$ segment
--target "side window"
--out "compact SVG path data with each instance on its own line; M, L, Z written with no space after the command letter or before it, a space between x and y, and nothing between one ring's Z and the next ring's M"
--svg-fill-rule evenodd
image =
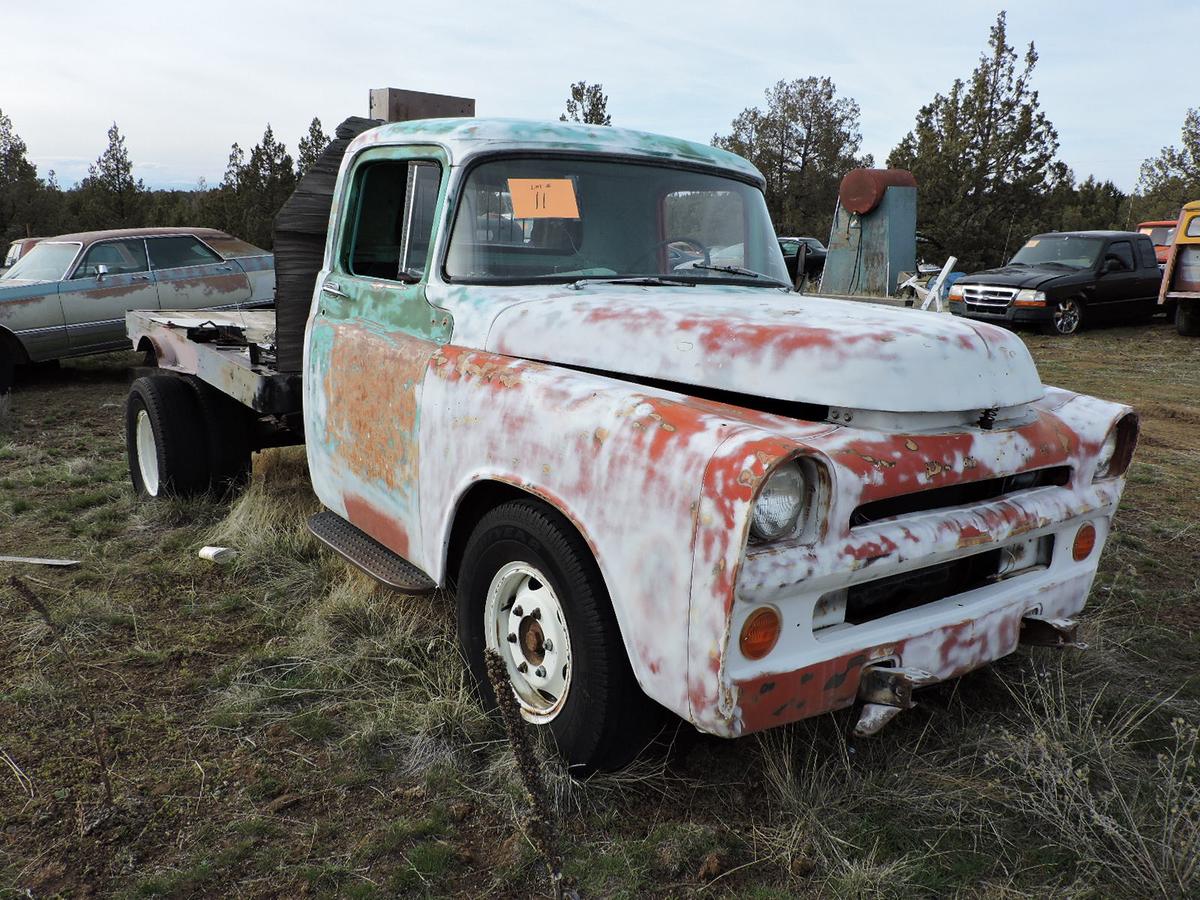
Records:
M365 164L358 170L353 210L342 243L342 264L350 274L373 278L409 281L420 280L428 266L440 178L440 168L436 163L421 161L380 161Z
M98 267L102 265L107 267L107 272L111 275L137 273L147 271L147 260L144 240L137 239L110 241L93 245L87 252L73 276L74 279L95 277L98 273Z
M150 258L152 268L156 270L178 268L209 264L222 261L220 257L205 246L196 238L188 236L149 238Z
M1185 236L1190 237L1200 237L1200 215L1196 215L1190 219L1186 227Z
M1124 270L1131 271L1136 268L1133 255L1132 248L1129 241L1116 241L1110 245L1106 252L1106 257L1116 257L1120 262Z
M745 220L742 197L737 193L730 191L676 191L666 195L663 202L663 228L667 239L677 241L673 246L699 262L702 251L692 242L697 242L707 248L711 264L743 266L745 253ZM686 266L689 259L672 267Z
M1149 239L1144 239L1137 242L1138 249L1141 259L1142 267L1148 268L1157 266L1157 260L1154 243Z

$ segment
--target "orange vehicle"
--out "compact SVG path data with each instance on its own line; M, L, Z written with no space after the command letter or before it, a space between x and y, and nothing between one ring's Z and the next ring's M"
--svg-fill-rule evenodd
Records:
M1136 229L1139 233L1148 235L1154 244L1156 257L1160 267L1166 264L1177 225L1177 220L1159 220L1139 223Z
M1193 201L1183 206L1167 261L1159 297L1159 304L1169 309L1174 304L1176 328L1181 335L1200 336L1200 201Z

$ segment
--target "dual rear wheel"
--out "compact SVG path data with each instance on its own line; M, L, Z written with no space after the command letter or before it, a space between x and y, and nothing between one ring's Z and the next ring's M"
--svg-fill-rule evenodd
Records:
M136 379L131 387L125 410L126 441L131 481L136 492L142 497L193 496L212 491L223 493L244 484L250 472L251 452L248 414L236 403L198 379L188 376L153 374Z

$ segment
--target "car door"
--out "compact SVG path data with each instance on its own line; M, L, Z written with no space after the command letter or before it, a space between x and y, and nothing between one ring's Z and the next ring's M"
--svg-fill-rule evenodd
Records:
M425 371L449 334L448 316L428 303L425 292L446 156L435 148L393 147L367 150L354 162L327 273L321 281L308 342L305 385L306 441L314 486L322 502L391 550L419 566L425 563L420 537L418 436Z
M1131 242L1125 238L1110 242L1101 255L1094 296L1097 312L1108 318L1129 316L1137 309L1141 278Z
M116 349L127 348L125 315L128 310L158 308L157 292L149 271L144 240L139 237L100 241L89 245L69 279L61 284L59 295L67 332L68 352L73 355Z
M251 288L249 278L235 262L226 261L192 234L147 238L150 264L156 280L158 302L161 309L229 308L250 300Z

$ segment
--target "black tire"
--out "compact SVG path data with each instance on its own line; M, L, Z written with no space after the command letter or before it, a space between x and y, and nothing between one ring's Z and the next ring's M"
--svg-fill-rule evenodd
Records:
M9 351L7 346L0 344L0 397L4 397L10 393L14 383L16 363Z
M203 417L211 490L220 495L240 490L249 479L252 464L251 453L249 412L241 404L194 376L181 377L194 391Z
M1068 336L1076 334L1083 329L1086 318L1085 307L1080 299L1071 297L1051 302L1051 317L1041 324L1043 332L1051 335Z
M1186 301L1177 303L1175 315L1175 322L1177 333L1183 336L1200 336L1200 317L1197 313L1197 301Z
M23 364L26 360L25 351L14 336L5 332L0 332L0 398L10 393L15 383L15 372L18 365Z
M127 454L132 484L139 497L154 499L169 496L192 496L206 491L210 481L204 418L196 393L184 379L173 375L148 375L133 381L127 401L125 417ZM139 429L149 429L143 432L139 441ZM141 452L146 452L146 459L142 461Z
M484 515L467 542L457 584L457 618L460 645L486 706L494 708L496 699L486 675L484 657L488 627L486 609L493 582L508 565L522 563L543 574L565 618L570 678L561 696L561 703L545 722L574 775L584 775L598 769L609 770L624 766L646 746L661 721L661 708L646 697L632 673L608 594L597 566L585 542L562 514L535 500L513 500ZM522 705L522 714L528 721L540 718ZM514 656L523 652L518 642L507 645ZM529 609L527 619L537 616ZM505 610L517 608L513 602Z

